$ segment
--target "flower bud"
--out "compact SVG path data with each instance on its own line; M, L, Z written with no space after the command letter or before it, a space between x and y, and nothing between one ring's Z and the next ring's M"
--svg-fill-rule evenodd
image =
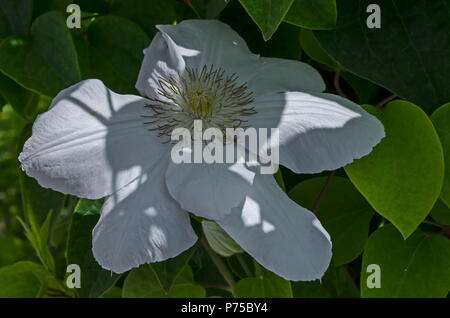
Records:
M212 249L217 253L222 256L228 257L234 254L239 253L243 251L241 247L216 223L212 221L203 220L202 225L203 231L208 242Z

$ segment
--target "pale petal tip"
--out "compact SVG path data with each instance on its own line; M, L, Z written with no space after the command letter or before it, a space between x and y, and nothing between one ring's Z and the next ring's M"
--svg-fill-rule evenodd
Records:
M160 262L169 260L178 256L178 255L194 246L198 239L198 238L194 233L195 237L189 242L188 240L184 248L181 252L173 253L169 254L165 257L160 259L146 259L144 258L131 260L129 259L124 261L129 261L125 264L114 264L113 262L105 261L104 256L104 251L97 251L93 243L92 252L94 257L97 263L105 270L110 271L116 274L121 274L138 267L144 264L148 264Z

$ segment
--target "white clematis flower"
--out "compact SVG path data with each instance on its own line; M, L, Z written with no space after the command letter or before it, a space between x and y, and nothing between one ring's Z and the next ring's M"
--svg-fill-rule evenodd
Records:
M215 221L245 250L264 266L288 280L313 280L321 277L330 263L331 245L329 236L313 213L293 203L277 185L272 176L251 172L245 165L207 164L174 164L170 157L171 144L166 142L172 130L178 127L191 128L193 120L202 118L206 126L223 128L245 126L260 128L279 128L279 163L298 173L316 173L339 168L367 154L384 136L384 130L379 121L352 102L337 96L323 93L325 85L319 74L309 65L296 61L261 57L251 53L243 39L228 26L218 21L188 20L176 25L158 25L159 32L146 50L136 87L142 96L120 95L110 91L100 80L86 80L64 90L55 97L49 110L36 119L32 135L25 144L19 159L25 172L38 180L41 186L65 193L91 199L107 197L101 212L101 217L93 232L93 254L103 268L120 273L145 263L162 261L176 256L193 245L198 240L191 227L187 211Z

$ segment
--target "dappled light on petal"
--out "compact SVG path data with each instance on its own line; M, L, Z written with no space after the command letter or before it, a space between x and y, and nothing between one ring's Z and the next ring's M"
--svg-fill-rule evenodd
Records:
M100 198L112 193L138 177L148 167L160 158L161 154L168 151L168 147L160 142L154 132L150 132L144 124L145 120L142 116L148 101L142 97L116 94L103 85L100 80L87 80L63 90L53 101L50 110L38 117L33 126L33 134L27 141L19 158L23 169L28 175L37 179L41 186L65 193L87 198Z
M270 94L257 98L254 103L256 114L248 118L249 123L252 127L279 128L279 139L274 139L273 143L268 143L259 149L262 154L266 153L272 145L279 146L280 156L280 164L284 165L298 173L316 173L326 170L334 170L368 154L372 149L385 135L383 125L373 116L367 113L364 109L348 100L335 95L327 94L291 92Z
M262 265L286 279L296 281L300 280L305 281L314 280L322 277L330 262L331 256L331 242L329 236L314 214L290 200L287 196L278 186L271 175L256 175L254 182L254 186L243 204L238 208L233 209L232 213L223 220L217 222L236 242Z
M176 256L193 245L197 238L191 227L188 214L180 208L176 201L171 198L166 189L164 179L164 167L167 163L161 162L147 172L145 181L137 179L122 189L115 195L108 198L103 206L100 219L93 232L93 254L102 267L117 273L121 273L145 263L159 262Z

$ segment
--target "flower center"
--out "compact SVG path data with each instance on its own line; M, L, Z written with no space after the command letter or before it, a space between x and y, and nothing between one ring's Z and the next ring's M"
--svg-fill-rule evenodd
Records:
M149 117L153 119L145 123L154 126L148 130L159 130L159 136L171 136L171 132L176 128L181 127L193 130L194 120L202 120L203 130L212 127L217 128L225 132L225 128L239 128L246 122L242 117L257 113L250 105L253 101L252 94L245 84L238 85L238 75L225 76L224 69L204 66L200 69L187 69L184 75L179 73L166 77L159 77L158 82L158 97L150 99L152 103L145 106L153 111L153 114L143 117Z

